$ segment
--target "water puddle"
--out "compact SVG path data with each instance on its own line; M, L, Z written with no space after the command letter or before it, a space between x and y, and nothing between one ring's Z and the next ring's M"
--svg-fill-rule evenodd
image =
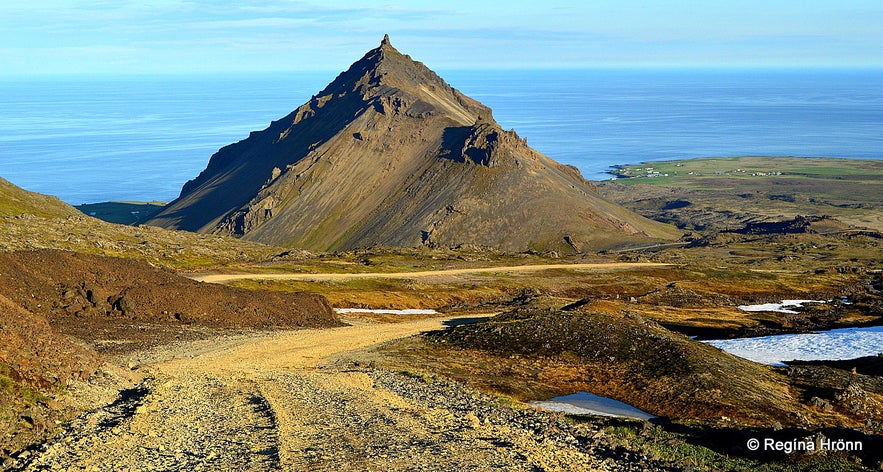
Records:
M634 418L644 420L654 418L654 416L630 405L619 401L585 392L556 397L546 401L530 401L529 405L546 410L561 412L574 415L590 415Z

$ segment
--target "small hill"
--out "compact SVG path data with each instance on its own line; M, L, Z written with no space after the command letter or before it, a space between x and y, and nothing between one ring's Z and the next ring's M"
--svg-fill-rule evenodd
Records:
M515 355L535 359L562 359L572 364L578 374L551 384L563 389L557 394L567 394L582 390L623 401L653 414L675 418L711 418L729 416L744 422L758 424L789 421L789 411L806 411L789 393L785 378L766 367L728 354L639 318L580 310L568 311L527 307L513 310L494 317L485 322L455 327L449 330L430 334L429 339L451 346L482 351L504 358ZM548 373L538 376L549 381Z
M235 328L306 327L322 328L342 325L323 296L303 293L262 293L213 284L200 283L141 261L53 250L0 252L0 413L0 464L6 455L51 435L61 424L82 413L84 399L95 393L92 388L102 383L103 354L119 354ZM74 388L76 395L67 395Z
M583 308L565 309L528 304L478 323L458 326L447 330L428 333L430 363L447 363L446 369L456 376L465 375L472 382L518 397L533 399L584 391L626 402L652 414L679 420L718 421L722 416L743 424L764 426L776 423L792 427L804 427L835 424L857 426L872 418L866 414L853 411L821 412L804 403L810 398L802 394L781 371L731 355L711 346L666 329L637 315L604 313ZM864 393L876 398L879 393Z
M63 202L56 197L27 191L0 177L0 216L17 216L28 214L40 217L62 217L78 215L79 213L75 208Z
M184 186L179 197L147 223L172 229L242 236L246 240L313 250L333 250L382 245L411 247L477 245L509 250L559 250L568 252L601 249L653 238L670 239L678 236L672 227L650 221L603 199L575 168L558 163L529 147L514 131L505 131L495 122L489 108L455 90L429 68L394 49L386 36L380 46L368 52L312 99L266 129L219 150L202 173Z
M182 269L267 260L284 249L224 236L196 234L184 231L169 231L153 226L136 227L109 223L86 215L54 197L26 191L0 177L0 253L21 250L59 249L91 254L141 259L157 265Z
M277 327L328 327L340 325L325 297L305 293L257 292L214 284L199 283L166 269L156 268L143 261L52 250L0 252L0 292L30 312L43 316L57 326L87 325L93 320L113 319L126 323L134 321L161 322L179 325L193 323L215 328Z

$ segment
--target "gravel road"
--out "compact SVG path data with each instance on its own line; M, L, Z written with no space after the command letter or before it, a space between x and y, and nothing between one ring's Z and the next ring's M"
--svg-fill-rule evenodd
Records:
M15 464L12 470L113 470L117 471L302 470L356 471L389 470L441 471L458 470L666 470L633 452L617 448L591 426L567 423L558 415L514 407L463 385L440 379L426 379L357 365L334 363L340 354L442 326L443 318L393 324L366 324L332 329L279 332L219 342L212 348L203 344L191 350L185 344L150 354L150 363L138 367L147 380L120 395L115 403L99 408L77 420L70 429Z
M225 283L240 280L303 280L318 281L364 279L404 279L435 276L489 273L503 273L532 272L544 270L561 269L605 272L619 270L671 267L673 264L644 262L612 262L605 263L551 264L451 269L425 271L360 273L227 273L203 274L181 274L194 280L213 283Z

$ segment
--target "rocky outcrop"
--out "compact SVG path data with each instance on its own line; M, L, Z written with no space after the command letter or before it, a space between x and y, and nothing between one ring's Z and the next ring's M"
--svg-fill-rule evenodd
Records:
M575 168L557 163L529 147L514 131L505 131L494 121L491 109L457 91L424 65L399 52L386 39L291 114L242 141L219 149L202 173L183 187L181 196L148 223L169 228L233 235L258 242L314 250L334 250L379 245L408 246L454 246L468 244L511 250L555 250L569 252L606 248L638 240L676 238L673 228L640 217L601 198Z

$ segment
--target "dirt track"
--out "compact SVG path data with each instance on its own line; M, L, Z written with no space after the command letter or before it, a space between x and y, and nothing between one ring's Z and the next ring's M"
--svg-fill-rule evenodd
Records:
M213 283L224 283L242 279L261 280L310 280L314 281L331 280L369 279L374 278L401 279L446 275L454 275L503 272L526 272L556 269L587 270L598 270L602 271L659 267L670 267L672 264L658 263L584 263L580 264L552 264L452 269L429 271L398 272L390 273L318 273L314 274L304 273L262 273L244 274L240 273L212 274L184 274L194 280Z
M352 363L334 363L336 355L443 326L444 318L392 324L373 324L329 329L280 332L241 339L193 350L180 347L153 355L169 359L139 368L148 375L144 384L125 393L115 404L96 411L75 424L67 435L48 444L23 470L535 470L589 470L614 466L592 455L569 433L558 428L547 415L492 406L493 401L473 391L440 381L427 383L408 376L370 369L354 369ZM617 470L629 469L629 464L619 462Z

